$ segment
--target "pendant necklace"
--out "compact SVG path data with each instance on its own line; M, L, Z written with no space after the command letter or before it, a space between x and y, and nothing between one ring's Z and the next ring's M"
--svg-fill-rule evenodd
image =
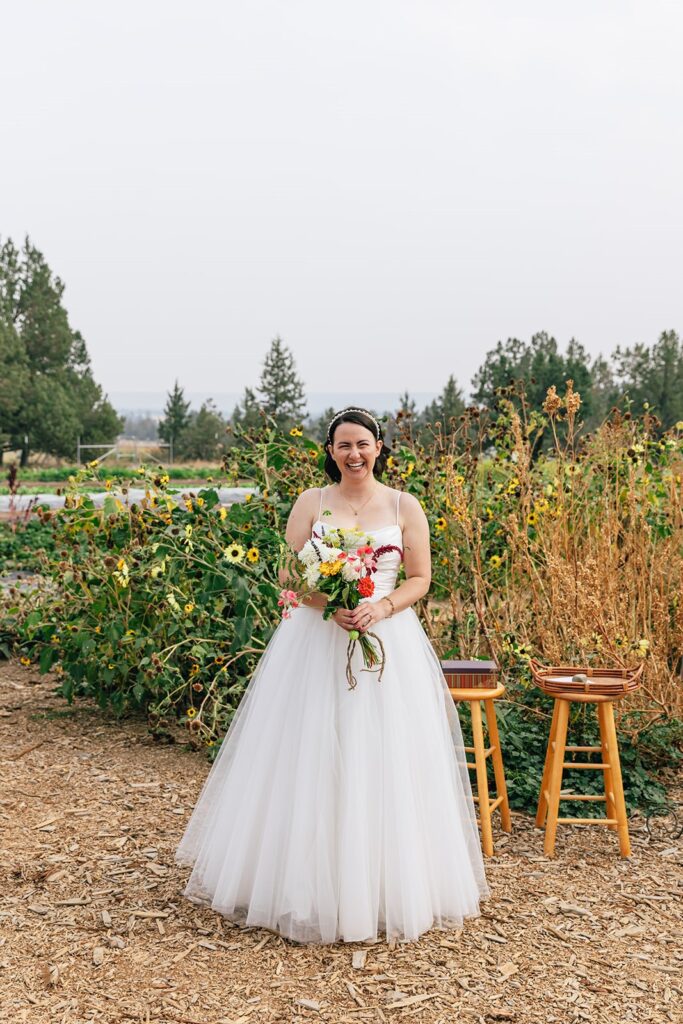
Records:
M370 500L374 497L375 489L373 491L370 495L357 509L345 498L342 493L342 497L345 502L353 512L355 517L358 518L359 512L368 504Z

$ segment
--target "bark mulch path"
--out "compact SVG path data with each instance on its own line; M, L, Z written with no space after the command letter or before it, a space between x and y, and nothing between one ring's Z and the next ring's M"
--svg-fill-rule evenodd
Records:
M651 840L639 818L632 821L633 857L620 860L615 835L602 828L560 826L556 860L542 856L542 834L527 816L515 814L513 835L498 834L496 856L486 864L493 895L462 931L432 931L414 943L379 943L308 947L288 943L268 931L234 927L212 911L191 904L181 896L188 869L176 867L172 856L209 765L205 758L179 746L156 746L139 720L119 721L86 701L70 707L51 691L55 682L15 663L0 665L0 752L2 832L0 926L0 1020L34 1024L87 1022L148 1022L152 1024L238 1024L326 1022L480 1022L621 1024L683 1020L682 855L680 840Z

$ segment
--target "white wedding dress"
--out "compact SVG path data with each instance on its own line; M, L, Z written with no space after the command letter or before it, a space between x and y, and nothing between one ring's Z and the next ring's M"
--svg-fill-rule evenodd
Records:
M432 927L449 928L479 914L479 902L488 892L460 724L436 656L412 607L396 614L373 627L386 649L386 665L381 682L373 672L364 672L358 646L353 659L357 688L349 690L345 675L348 634L314 608L300 607L279 624L250 682L201 791L175 855L176 862L193 866L183 896L242 924L269 928L292 940L309 943L374 940L380 934L410 941ZM380 559L372 601L393 592L401 558L393 551ZM369 532L377 544L402 545L398 521ZM313 534L323 535L327 525L317 520Z

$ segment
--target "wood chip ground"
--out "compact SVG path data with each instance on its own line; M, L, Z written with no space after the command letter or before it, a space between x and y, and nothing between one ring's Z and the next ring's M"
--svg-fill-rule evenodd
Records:
M172 856L209 766L207 760L181 746L156 746L140 720L119 721L86 701L70 707L52 692L54 681L13 663L0 666L2 897L0 905L0 1020L32 1024L96 1022L162 1024L278 1024L383 1022L557 1024L683 1021L682 860L681 840L651 840L639 818L631 820L633 857L620 860L615 835L601 828L560 826L556 860L542 856L542 834L527 815L514 814L512 836L496 833L496 856L486 864L492 891L478 919L467 921L462 931L430 931L416 942L300 947L261 929L244 930L181 897L188 869L175 866Z

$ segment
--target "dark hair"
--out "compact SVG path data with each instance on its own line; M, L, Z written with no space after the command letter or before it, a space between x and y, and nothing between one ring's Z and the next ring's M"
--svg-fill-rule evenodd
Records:
M343 423L352 423L363 427L369 431L376 440L382 441L382 447L373 467L373 475L379 479L384 474L388 457L391 453L391 449L384 443L382 427L368 411L356 408L341 411L330 422L325 443L326 456L324 470L327 476L334 482L338 483L342 479L342 474L329 452L327 446L332 444L336 428Z

